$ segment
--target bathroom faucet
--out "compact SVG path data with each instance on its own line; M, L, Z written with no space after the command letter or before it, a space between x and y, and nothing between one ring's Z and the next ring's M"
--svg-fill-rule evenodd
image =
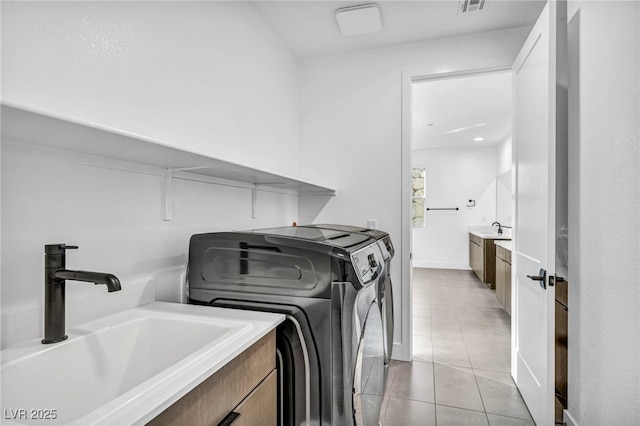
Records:
M118 278L111 274L106 273L65 270L66 249L75 249L79 247L62 244L50 244L45 246L45 296L44 315L45 319L43 344L57 343L68 338L65 332L65 280L92 282L98 284L105 284L109 292L120 291L121 287Z
M493 222L491 226L498 225L498 229L497 233L500 234L502 234L503 233L501 224L500 223L496 221L497 222Z

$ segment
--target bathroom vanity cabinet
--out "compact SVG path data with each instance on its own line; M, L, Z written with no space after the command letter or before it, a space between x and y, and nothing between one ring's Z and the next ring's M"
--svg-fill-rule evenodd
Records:
M268 426L275 426L277 422L277 388L275 364L275 329L247 349L148 423L153 426L203 425Z
M483 257L484 257L484 243L483 239L472 234L469 234L469 260L471 268L481 281L485 282L485 273Z
M488 285L491 289L495 289L495 250L494 239L485 238L469 233L469 251L470 267L478 277L481 280Z
M555 414L556 422L563 422L563 410L567 408L568 390L568 286L568 282L563 280L556 279L555 300L555 387L556 395Z
M501 307L511 316L511 251L504 247L497 245L495 247L496 252L495 261L495 281L496 297Z

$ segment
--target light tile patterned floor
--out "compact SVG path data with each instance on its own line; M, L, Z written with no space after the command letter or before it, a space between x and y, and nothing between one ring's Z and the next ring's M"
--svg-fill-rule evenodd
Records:
M435 425L534 426L532 419L510 375L510 318L496 301L495 294L470 271L415 268L413 276L413 332L414 362L393 361L390 367L388 388L382 409L383 425L406 426L421 425Z

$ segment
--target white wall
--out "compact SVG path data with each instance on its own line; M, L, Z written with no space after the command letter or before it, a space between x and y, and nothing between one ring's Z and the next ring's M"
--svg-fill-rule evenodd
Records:
M66 287L68 301L78 300L77 305L67 305L67 314L69 326L93 317L76 313L73 309L88 309L80 302L90 295L87 303L95 304L92 309L105 313L100 305L116 303L116 298L138 297L140 292L154 291L140 289L149 284L155 289L157 300L180 301L180 285L186 268L189 238L194 233L245 229L288 225L297 220L297 195L259 191L256 219L252 219L252 190L174 179L173 189L173 220L167 223L161 219L162 199L162 171L134 165L123 167L121 163L4 141L2 145L2 347L24 339L37 338L42 332L44 245L54 243L76 244L80 249L67 252L67 268L114 273L121 281L123 294L107 292L104 286L68 281ZM121 307L133 301L120 300Z
M280 41L248 2L2 2L2 100L58 113L152 137L192 151L259 168L290 175L297 175L298 102L297 66L294 56Z
M331 199L323 209L300 211L300 222L332 222L365 225L368 218L378 219L378 227L389 232L397 249L401 248L401 117L402 71L423 75L496 67L510 66L528 33L528 28L514 29L384 48L366 50L345 54L314 58L300 62L300 172L306 179L317 179L339 189L337 196ZM392 278L395 283L396 312L409 311L409 306L401 306L400 299L408 300L409 285L407 281L401 286L400 254L398 250L392 265ZM408 319L396 322L395 341L402 345L405 356L409 353Z
M501 141L497 146L497 174L499 175L512 170L512 165L513 161L512 156L512 137L510 136Z
M289 175L297 172L298 83L296 61L249 4L209 2L2 2L2 80L3 100L161 139L186 149ZM42 335L43 244L64 242L81 246L68 254L67 267L113 273L121 279L124 291L107 294L105 287L73 282L67 284L67 325L72 325L139 302L179 299L181 273L185 270L189 236L198 232L286 225L298 219L298 197L290 194L259 191L257 219L251 219L251 190L179 180L174 181L174 220L168 223L161 220L161 178L157 169L55 151L2 140L2 347Z
M442 208L447 207L459 207L459 211L426 211L426 224L425 228L413 228L413 266L420 267L462 269L469 269L469 226L490 226L496 216L496 175L497 159L495 147L468 147L470 148L414 150L412 154L413 165L426 167L426 207ZM476 207L466 207L470 198L476 201Z
M571 424L588 425L627 425L640 423L640 158L639 154L640 124L640 5L637 1L621 2L568 1L569 77L569 248L569 369L568 408Z
M512 182L513 178L512 173L512 138L510 136L497 145L497 168L496 191L496 220L503 225L513 227L513 197Z

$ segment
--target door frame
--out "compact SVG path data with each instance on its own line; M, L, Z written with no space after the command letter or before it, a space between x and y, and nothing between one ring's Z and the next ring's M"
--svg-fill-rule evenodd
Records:
M430 70L412 69L402 71L401 76L401 216L401 307L401 344L394 343L394 359L412 361L412 237L411 204L411 178L412 156L411 144L412 112L412 84L420 82L441 80L471 76L512 71L512 64L507 65L482 68L471 68L448 72L434 73Z

